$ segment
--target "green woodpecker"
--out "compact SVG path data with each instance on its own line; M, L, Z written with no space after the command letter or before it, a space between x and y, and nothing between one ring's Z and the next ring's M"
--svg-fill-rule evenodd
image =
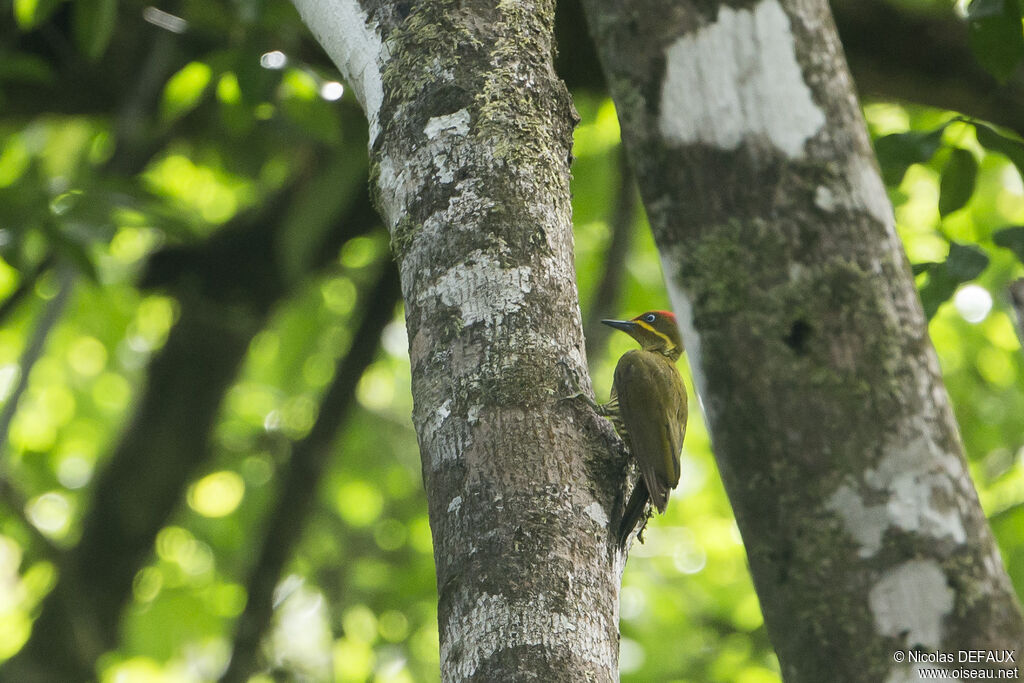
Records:
M604 324L627 333L640 343L641 349L628 351L620 359L616 367L610 401L599 408L601 414L609 418L622 438L627 443L640 471L641 475L626 505L618 532L618 542L622 548L645 511L648 500L660 512L665 512L670 491L678 484L680 473L680 456L687 420L687 399L684 385L675 363L684 351L673 312L649 311L629 320L602 320Z

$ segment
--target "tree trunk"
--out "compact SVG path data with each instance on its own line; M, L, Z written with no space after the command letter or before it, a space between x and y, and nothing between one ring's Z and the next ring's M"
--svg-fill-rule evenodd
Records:
M566 90L552 68L553 0L514 3L479 0L399 3L294 0L304 19L354 88L370 122L374 189L390 230L401 277L410 345L415 425L419 439L437 566L442 678L447 681L476 680L611 681L617 678L617 596L622 564L608 531L621 503L623 460L609 457L618 441L604 423L576 402L559 400L579 390L590 394L574 275L568 174L574 112Z
M739 3L585 0L588 17L614 98L659 249L720 468L742 532L768 628L786 681L916 681L914 665L898 662L907 651L1020 650L1024 632L1019 608L974 491L924 320L827 5L821 0L765 0Z

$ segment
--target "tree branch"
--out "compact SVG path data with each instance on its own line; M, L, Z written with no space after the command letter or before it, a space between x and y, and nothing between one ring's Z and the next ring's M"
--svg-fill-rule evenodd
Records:
M45 551L47 557L60 565L62 553L50 539L41 533L32 522L25 517L25 498L10 478L5 453L10 427L17 410L20 399L28 387L31 370L42 355L49 335L71 297L75 280L74 272L68 266L58 268L58 293L44 305L43 311L37 320L31 336L23 351L18 364L18 381L0 412L0 498ZM24 279L22 286L35 282L36 277ZM38 275L43 265L32 274Z
M16 288L0 305L0 326L4 325L9 317L23 299L30 294L41 276L45 275L54 264L56 258L50 253L30 272L23 275Z
M966 23L953 13L951 4L925 12L898 7L883 0L836 0L831 3L836 25L855 81L862 96L913 103L953 110L1007 127L1024 134L1024 76L1020 71L1005 84L999 84L994 77L981 67L968 44Z
M1009 284L1008 289L1008 297L1014 312L1015 328L1020 342L1024 350L1024 278L1018 278Z
M589 308L589 314L583 327L589 356L593 357L602 349L612 329L600 323L601 319L608 317L616 309L621 293L625 269L631 246L636 206L636 188L624 148L621 144L618 150L618 166L619 170L615 206L611 222L612 236L607 248L604 270Z
M0 413L0 455L4 451L9 437L9 427L17 410L19 399L27 388L31 370L38 359L42 356L49 333L57 322L70 297L75 280L73 270L64 266L58 273L59 282L57 294L46 303L19 360L18 381Z
M952 110L1006 126L1024 135L1024 75L1020 72L1007 83L1000 84L980 66L968 44L966 23L954 14L951 3L945 6L930 6L924 11L910 9L885 0L832 0L833 14L854 79L862 97L919 104ZM579 88L606 92L605 78L594 67L597 62L592 39L584 29L586 24L578 0L560 0L558 25L559 51L558 70L572 90Z

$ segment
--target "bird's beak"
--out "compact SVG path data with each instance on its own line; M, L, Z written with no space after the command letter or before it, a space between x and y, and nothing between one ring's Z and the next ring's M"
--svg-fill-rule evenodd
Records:
M631 334L636 329L637 325L635 322L627 320L619 320L605 319L600 321L604 324L614 328Z

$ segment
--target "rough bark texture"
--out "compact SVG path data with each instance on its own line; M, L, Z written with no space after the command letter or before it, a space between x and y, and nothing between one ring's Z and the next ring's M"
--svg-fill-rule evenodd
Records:
M410 344L415 424L420 444L437 564L442 677L447 681L476 680L610 681L617 678L617 597L622 558L614 551L608 525L621 502L622 462L608 457L617 441L590 410L559 399L579 390L589 393L574 275L568 175L574 114L567 91L552 69L553 0L522 2L479 0L399 3L295 0L305 20L354 87L370 121L372 173L379 206L387 220L400 270Z
M967 472L960 441L923 317L827 5L819 0L763 0L751 2L585 0L586 7L659 248L721 470L743 535L766 620L786 681L915 681L912 665L894 662L895 650L1014 649L1024 642L1021 614Z

